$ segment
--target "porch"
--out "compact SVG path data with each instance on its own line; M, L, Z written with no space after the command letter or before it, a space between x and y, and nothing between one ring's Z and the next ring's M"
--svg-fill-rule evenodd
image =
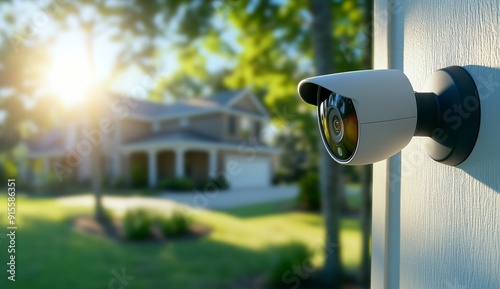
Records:
M162 179L174 177L178 178L187 177L199 183L215 177L224 176L232 188L256 186L270 186L273 168L272 157L280 151L265 145L245 142L241 143L227 142L212 139L190 132L177 132L152 137L122 145L120 149L122 164L114 162L114 176L122 175L129 185L132 170L142 169L148 186L155 187Z
M122 174L129 185L133 184L133 178L132 174L140 174L142 172L146 177L148 187L156 187L162 179L187 177L197 182L201 182L216 176L218 169L218 159L219 153L215 148L209 149L184 148L178 147L177 148L151 149L134 151L123 153L124 165L117 168L123 170Z

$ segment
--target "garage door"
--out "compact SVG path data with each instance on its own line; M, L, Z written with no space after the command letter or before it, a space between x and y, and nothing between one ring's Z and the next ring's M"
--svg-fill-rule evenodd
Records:
M271 161L269 157L255 157L250 160L248 156L232 155L228 155L225 159L225 169L231 188L260 187L269 186L271 183Z

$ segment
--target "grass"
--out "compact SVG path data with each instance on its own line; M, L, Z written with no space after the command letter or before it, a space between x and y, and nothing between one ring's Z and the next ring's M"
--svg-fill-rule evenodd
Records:
M266 203L233 208L222 210L224 212L236 217L244 219L249 218L257 217L261 217L267 215L272 215L285 213L290 210L293 206L296 206L296 202L293 198L289 200L287 200L276 202Z
M75 188L60 190L62 189L36 188L34 188L31 197L37 197L44 198L56 196L68 196L86 194L91 194L92 192L87 188ZM109 188L103 188L102 191L103 195L126 196L131 196L135 195L142 196L156 196L160 194L162 190L154 188L121 188L117 189Z
M91 208L79 207L65 207L53 199L34 199L20 197L17 202L19 220L16 243L17 282L9 284L9 288L80 288L84 289L99 288L150 288L181 288L185 289L212 288L225 288L239 279L269 271L271 267L269 246L293 240L305 243L314 253L313 263L320 265L323 261L322 246L324 234L322 218L317 214L284 210L290 202L281 202L245 207L223 211L192 211L194 220L211 226L213 230L210 236L202 239L162 244L145 244L118 242L101 237L79 233L71 228L68 221L74 216L91 213ZM353 268L359 264L360 233L358 224L352 220L344 220L342 224L341 245L343 249L342 258L348 268ZM5 234L0 234L0 260L7 260L6 243ZM123 271L132 278L127 284L120 284L115 276ZM0 278L7 280L7 273L3 269ZM6 203L4 198L0 203L0 207L6 208ZM0 218L6 220L5 213Z

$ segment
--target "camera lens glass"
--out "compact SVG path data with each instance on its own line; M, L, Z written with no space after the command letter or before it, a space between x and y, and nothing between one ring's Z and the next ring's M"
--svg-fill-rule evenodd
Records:
M324 99L320 99L320 93L318 93L318 114L320 131L323 139L330 153L340 160L346 161L352 157L356 149L358 138L358 124L356 112L352 100L334 92Z
M333 122L334 133L338 135L341 131L341 127L340 120L339 121L338 117L334 117Z

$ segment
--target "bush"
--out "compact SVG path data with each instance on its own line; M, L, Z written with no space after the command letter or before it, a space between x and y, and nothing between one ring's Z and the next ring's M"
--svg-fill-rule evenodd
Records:
M124 178L119 176L120 177L117 177L112 180L111 187L117 189L125 188L126 186Z
M76 187L83 188L91 188L92 183L90 178L85 178L81 180L78 180L76 183Z
M188 214L185 213L179 209L174 209L170 215L159 215L157 220L162 232L165 236L170 238L177 237L186 233L187 233L191 224L191 219Z
M291 242L286 244L271 246L270 249L272 253L272 260L271 269L268 274L268 280L271 284L278 285L283 284L284 274L288 271L293 272L293 267L300 267L302 271L308 273L304 268L310 269L311 265L312 253L307 246L299 242Z
M317 173L313 172L309 172L300 180L299 185L299 190L298 201L300 204L308 209L315 210L319 210L321 206L321 197L320 190L319 177Z
M152 218L148 211L144 208L137 208L135 209L131 209L127 210L123 220L125 237L128 239L136 240L149 238L151 234Z
M148 182L148 177L146 168L143 165L139 164L133 164L131 170L131 185L135 188L143 188L147 186Z
M168 179L164 179L159 182L159 187L162 189L172 190L179 191L188 191L193 190L195 189L195 185L194 181L189 178L166 178Z
M15 178L20 175L19 174L19 169L17 164L12 160L7 158L2 161L0 172L0 177L1 175L2 179L9 178Z
M229 184L224 176L217 176L217 177L209 179L199 185L198 189L203 190L205 189L210 190L215 189L222 190L226 190L228 189L230 185Z
M59 194L67 190L69 186L69 182L63 179L58 178L55 173L49 173L47 177L46 183L43 185L44 189L50 191L50 193L55 193Z
M104 188L109 188L110 186L110 180L109 176L105 175L100 178L101 182L101 187Z
M287 184L292 183L298 179L294 176L294 172L286 168L277 168L276 172L273 174L272 179L272 184L276 185L281 184Z

